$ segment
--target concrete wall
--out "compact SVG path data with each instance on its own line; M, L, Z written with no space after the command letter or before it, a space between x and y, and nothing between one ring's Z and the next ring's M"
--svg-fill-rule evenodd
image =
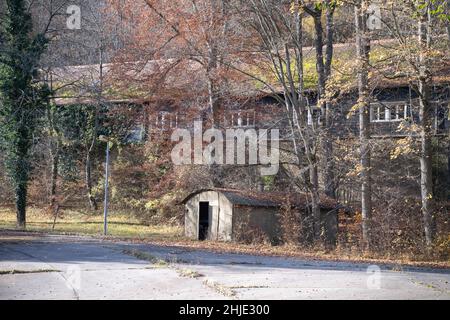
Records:
M233 231L233 240L238 240L238 237L246 237L245 233L262 232L271 242L275 242L279 237L279 222L277 217L278 213L278 209L269 207L258 207L236 206L234 208Z
M185 236L191 239L199 239L199 202L209 202L209 226L207 239L212 240L229 241L244 240L246 236L257 233L263 233L266 238L272 242L277 242L281 234L280 226L278 216L279 209L270 207L259 207L237 206L232 204L222 193L215 191L206 191L192 197L186 204L185 223ZM337 232L337 215L335 211L321 210L321 217L324 239L327 245L334 246L336 242ZM303 232L308 233L312 232L311 226L304 226Z
M198 239L199 235L199 202L209 202L209 219L208 240L215 240L230 241L232 234L232 224L233 208L231 203L220 192L212 191L206 191L194 196L186 203L185 224L185 236L191 239Z
M322 226L324 233L324 240L326 245L330 247L334 247L335 246L337 242L338 224L338 216L336 210L331 210L333 211L321 209L321 218Z

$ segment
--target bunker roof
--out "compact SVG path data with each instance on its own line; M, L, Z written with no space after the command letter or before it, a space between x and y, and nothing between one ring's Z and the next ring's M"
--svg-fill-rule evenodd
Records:
M269 191L262 192L232 189L214 188L208 189L201 189L194 192L187 196L182 202L184 204L188 202L193 197L201 193L209 191L214 191L219 192L225 196L232 204L240 206L259 207L280 207L284 205L290 205L294 207L305 207L310 205L310 199L305 193L299 192L295 193L267 192ZM320 205L321 209L334 209L339 205L336 201L324 195L320 195Z

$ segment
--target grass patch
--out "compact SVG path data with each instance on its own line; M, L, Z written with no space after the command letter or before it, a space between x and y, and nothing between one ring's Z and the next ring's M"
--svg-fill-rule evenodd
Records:
M236 296L236 292L230 288L226 286L222 285L218 283L207 279L208 280L203 281L203 284L208 287L221 294L228 297L234 297Z
M156 257L148 253L137 250L130 250L126 249L128 250L123 250L122 253L133 256L134 257L140 260L144 260L149 262L158 267L166 267L170 266L168 262L162 259Z
M59 270L49 269L28 270L18 270L15 269L11 270L0 270L0 275L5 275L22 274L26 274L43 273L60 272Z
M446 269L450 269L450 261L428 260L413 255L407 256L396 256L398 257L387 256L381 253L369 253L349 251L338 249L327 252L313 248L305 248L300 246L290 245L284 245L274 246L266 244L244 244L229 242L207 241L199 241L184 239L179 241L166 241L154 242L154 244L165 246L174 246L183 248L189 250L205 250L217 253L227 253L244 254L258 256L283 257L299 258L314 261L346 262L353 263L367 263L385 266L395 271L401 271L407 267L441 268ZM230 264L242 264L241 262L237 263L230 260Z
M199 278L205 276L194 270L188 269L177 269L177 273L182 277L191 278Z
M64 210L62 217L57 219L54 230L52 229L53 223L53 219L52 215L39 208L29 208L27 211L27 230L52 233L99 235L103 234L103 216L100 214L92 214L69 210ZM178 226L160 225L146 225L141 223L133 217L119 212L112 212L108 217L108 235L112 236L128 238L134 238L150 240L179 240L182 236L182 228ZM16 226L16 215L12 209L4 207L0 207L0 229L14 229Z

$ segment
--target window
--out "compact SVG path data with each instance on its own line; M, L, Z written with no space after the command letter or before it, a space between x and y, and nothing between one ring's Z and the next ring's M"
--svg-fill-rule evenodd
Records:
M143 141L144 140L144 136L145 130L143 125L138 125L133 128L129 130L125 140L129 143L138 143Z
M392 122L401 121L410 118L410 106L405 103L390 103L388 104L375 104L371 105L370 112L370 118L371 122Z
M228 122L225 118L226 123L230 125L230 127L250 127L255 126L255 120L256 116L254 110L240 110L236 111L233 111L229 112L228 117Z
M151 122L155 129L167 130L170 129L178 128L178 114L165 111L161 111L155 115L153 121Z
M316 107L311 107L313 108L308 108L307 113L307 120L306 118L307 124L308 126L312 126L315 121L317 121L317 124L320 125L321 123L321 119L320 114L321 116L321 111L320 109ZM293 123L294 125L298 125L300 123L298 122L299 118L297 112L294 108L293 111Z
M308 125L312 126L315 120L316 121L319 126L321 123L321 112L320 108L316 107L314 107L308 109L308 115L307 122L308 120Z

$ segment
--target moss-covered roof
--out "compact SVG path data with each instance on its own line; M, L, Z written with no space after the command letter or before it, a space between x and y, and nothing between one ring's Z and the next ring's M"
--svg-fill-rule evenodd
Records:
M182 201L183 204L187 203L191 198L201 193L209 191L215 191L224 195L232 204L241 206L256 207L280 207L290 205L293 207L305 207L309 205L310 201L306 193L298 192L292 193L272 192L268 191L260 192L247 190L243 190L219 188L211 188L209 189L201 189L192 193ZM338 207L337 201L324 195L320 195L320 205L322 209L334 209Z

